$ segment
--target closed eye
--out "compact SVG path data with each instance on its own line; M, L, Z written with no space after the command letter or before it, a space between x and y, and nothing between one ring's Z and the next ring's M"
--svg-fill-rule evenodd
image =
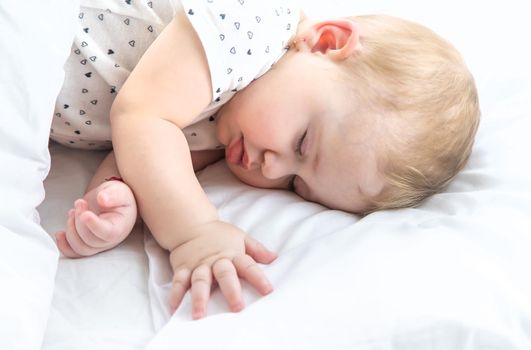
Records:
M295 183L296 175L292 175L289 180L288 186L288 190L292 192L295 192Z
M306 130L297 142L296 146L295 151L298 156L303 156L302 151L302 147L305 139L307 135L308 130ZM298 175L292 175L289 180L288 189L291 191L296 192L295 180L297 176Z
M306 130L298 141L295 150L298 155L302 156L302 146L305 138L307 134L307 130Z

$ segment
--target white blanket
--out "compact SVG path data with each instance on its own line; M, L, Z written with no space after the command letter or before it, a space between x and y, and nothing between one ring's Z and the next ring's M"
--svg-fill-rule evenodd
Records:
M68 0L55 0L53 9L47 2L38 0L19 1L15 0L1 0L0 5L0 286L0 349L35 349L40 346L47 322L59 254L52 240L40 226L36 208L44 197L43 181L48 172L50 159L47 149L49 128L54 102L62 83L62 64L68 55L74 27L76 2Z
M0 339L0 349L33 348L45 331L42 349L170 349L179 348L208 349L287 349L426 350L531 349L531 198L531 167L527 154L531 149L531 71L528 67L531 57L525 38L531 32L522 2L511 0L495 5L477 1L465 2L454 0L434 4L417 0L394 2L389 0L345 2L341 1L305 2L309 17L370 13L387 13L416 20L429 26L453 42L463 54L477 80L483 116L471 162L444 193L436 195L417 208L378 212L363 218L308 203L287 192L255 189L239 183L221 162L205 169L198 177L223 218L241 227L280 255L277 261L264 268L276 290L265 298L244 285L245 311L230 314L219 291L215 291L209 306L209 317L199 321L191 321L188 296L173 318L168 315L166 298L170 272L166 255L140 227L118 248L86 259L59 259L51 310L47 314L55 251L35 227L32 240L16 246L11 238L26 237L24 226L16 226L16 216L3 215L1 224L11 223L9 237L2 233L2 286L7 279L10 300L0 299L11 310L10 319L0 318L0 329L19 329L18 335ZM52 145L52 170L45 183L46 200L39 209L44 229L51 233L61 228L73 200L80 196L103 154L75 151ZM28 250L34 245L43 244L51 255L44 259ZM35 299L39 309L32 316L24 302ZM2 201L2 213L20 212ZM29 331L36 341L29 341L19 330ZM19 341L26 346L8 346ZM46 271L40 274L29 265Z

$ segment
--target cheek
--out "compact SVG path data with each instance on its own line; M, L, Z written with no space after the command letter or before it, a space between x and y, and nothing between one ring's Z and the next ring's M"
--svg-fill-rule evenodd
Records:
M243 115L237 120L237 124L242 134L244 135L247 145L257 150L274 147L276 141L283 135L281 124L276 119L274 115L270 115L263 111L253 114L247 114Z
M231 119L243 129L250 133L255 130L259 130L263 133L274 132L273 128L277 123L279 118L284 112L284 101L278 97L276 98L270 93L266 93L262 91L257 92L258 89L251 89L242 91L229 102L231 104L229 110Z
M241 130L251 130L260 127L258 124L259 118L258 108L250 108L254 106L249 106L244 99L238 98L240 96L236 96L226 105L223 108L219 113L218 126L222 130L234 132Z

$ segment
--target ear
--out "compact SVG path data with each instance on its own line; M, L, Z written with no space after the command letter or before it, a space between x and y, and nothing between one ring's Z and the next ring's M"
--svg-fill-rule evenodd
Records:
M319 52L330 57L332 60L343 60L351 56L355 51L359 43L359 31L357 26L351 19L334 19L332 20L321 21L311 25L301 34L300 39L297 39L299 45L297 45L299 50L307 50L313 52Z

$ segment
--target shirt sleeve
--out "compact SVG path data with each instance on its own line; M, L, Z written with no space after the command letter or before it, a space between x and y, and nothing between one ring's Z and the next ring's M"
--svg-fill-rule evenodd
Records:
M230 91L234 92L242 89L255 79L265 73L286 51L286 47L296 31L300 16L300 9L296 0L181 0L183 9L199 37L206 55L210 71L212 87L213 101L219 100L221 94Z

